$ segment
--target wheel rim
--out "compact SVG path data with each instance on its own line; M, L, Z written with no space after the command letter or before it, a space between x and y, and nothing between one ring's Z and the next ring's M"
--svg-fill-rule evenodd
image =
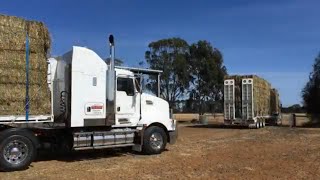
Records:
M163 144L163 139L161 134L157 132L153 133L150 137L150 144L152 148L158 150L162 148Z
M7 162L11 164L15 164L15 165L20 163L24 161L27 157L28 153L29 150L27 145L23 142L19 140L15 140L10 142L4 147L4 149L3 154L4 158Z

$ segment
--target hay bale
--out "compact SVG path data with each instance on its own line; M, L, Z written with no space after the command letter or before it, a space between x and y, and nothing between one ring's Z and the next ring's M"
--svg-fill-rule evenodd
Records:
M10 16L0 15L0 50L19 51L25 51L25 45L26 33L28 32L29 36L30 46L30 52L37 53L46 53L50 49L51 43L49 32L46 26L42 22L30 21L25 20L21 18Z
M254 106L254 112L255 116L266 116L271 114L270 109L270 94L271 84L264 79L257 76L253 76L253 88Z
M272 114L276 113L280 113L281 111L280 107L281 108L279 93L278 93L277 89L271 89L270 92L270 110Z
M26 55L25 53L26 33L29 34L30 47L29 66L29 85L30 107L30 115L50 114L51 110L50 92L47 83L47 56L49 52L51 42L48 30L43 23L34 21L28 21L21 18L10 16L0 15L0 115L22 115L25 113L26 79Z

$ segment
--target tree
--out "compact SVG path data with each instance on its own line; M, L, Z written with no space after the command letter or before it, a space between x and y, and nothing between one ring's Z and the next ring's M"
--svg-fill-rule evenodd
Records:
M294 105L287 107L282 107L281 112L286 113L304 113L304 107L303 107L299 104L294 104Z
M196 91L193 89L192 88L189 92L189 97L186 101L184 109L184 112L193 113L197 113L198 111L197 106L197 102L195 98Z
M174 107L175 102L185 91L189 87L190 77L189 73L190 69L189 63L187 62L187 58L189 51L189 47L188 43L184 40L179 38L172 38L168 39L163 39L149 44L149 50L145 52L145 58L151 69L155 69L162 70L160 86L161 93L161 97L168 101L170 105L170 107ZM150 77L149 82L149 88L155 93L157 88L156 77Z
M223 57L221 53L218 49L214 49L209 42L205 41L199 41L191 45L190 50L190 63L192 67L192 72L191 72L193 79L193 85L195 90L194 95L197 101L197 105L199 114L203 114L206 110L203 106L205 102L213 101L214 103L211 102L211 108L216 109L214 106L216 102L218 103L222 103L223 92L223 83L224 77L227 73L226 67L223 64Z
M302 96L304 103L305 108L308 114L311 115L312 119L313 120L319 123L320 123L320 53L316 59L315 58L315 63L314 63L312 72L310 73L309 80L302 91Z

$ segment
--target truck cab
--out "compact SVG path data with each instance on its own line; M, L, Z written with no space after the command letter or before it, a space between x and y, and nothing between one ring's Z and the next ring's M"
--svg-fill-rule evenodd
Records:
M153 123L157 123L161 124L169 129L173 128L172 127L172 121L170 117L169 104L164 100L158 97L149 94L142 91L140 82L136 78L134 73L128 70L116 68L116 105L116 122L115 126L134 126L146 124L147 126Z
M153 123L157 123L162 125L170 131L173 127L174 121L170 115L170 111L168 102L156 96L143 92L138 78L139 76L135 68L117 67L111 69L113 65L109 65L90 49L81 47L73 47L73 50L65 54L61 60L50 59L50 63L56 65L56 67L51 67L52 72L51 87L51 91L53 94L53 105L54 109L64 109L67 111L54 111L53 115L57 121L66 122L68 126L73 127L109 126L116 127L133 127L145 125L148 126ZM61 92L65 92L68 96L62 104L61 102ZM62 117L70 117L70 119L60 119L62 114L69 114ZM140 72L144 72L149 71L146 69L140 69ZM59 107L63 104L66 107Z

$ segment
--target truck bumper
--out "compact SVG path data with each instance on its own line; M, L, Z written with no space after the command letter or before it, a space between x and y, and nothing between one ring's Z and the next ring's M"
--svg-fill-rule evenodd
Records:
M178 129L177 122L175 122L175 130L173 131L169 131L168 135L169 133L169 143L171 144L175 144L177 140L178 136Z

